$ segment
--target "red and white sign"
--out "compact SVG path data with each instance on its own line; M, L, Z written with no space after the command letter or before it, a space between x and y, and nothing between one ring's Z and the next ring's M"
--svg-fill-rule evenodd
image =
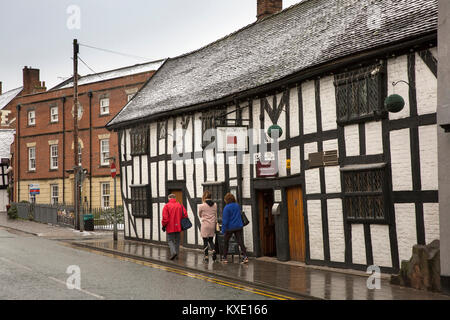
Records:
M248 131L246 127L217 127L217 148L219 152L234 152L239 151L244 152L248 150Z
M117 172L115 163L113 162L111 165L111 174L112 178L115 178L116 176L116 172Z

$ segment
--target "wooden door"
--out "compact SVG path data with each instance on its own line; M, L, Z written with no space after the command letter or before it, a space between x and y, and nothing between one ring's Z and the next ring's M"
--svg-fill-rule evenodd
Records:
M171 190L170 193L174 194L176 197L177 202L183 205L184 207L183 194L182 190ZM181 231L180 236L180 245L183 245L184 243L184 231Z
M274 201L273 196L273 190L259 191L258 194L259 221L260 236L261 248L261 252L263 256L276 256L276 245L275 224L274 217L272 214L272 209Z
M289 226L289 234L290 254L291 260L305 262L305 232L304 219L303 208L302 189L299 187L295 187L293 188L287 189L288 222Z

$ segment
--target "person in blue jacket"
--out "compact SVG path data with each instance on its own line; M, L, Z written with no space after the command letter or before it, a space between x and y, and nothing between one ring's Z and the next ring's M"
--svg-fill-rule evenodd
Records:
M228 263L227 259L229 240L234 233L235 238L239 245L243 256L241 263L248 263L248 259L246 249L243 240L243 223L241 215L241 209L235 198L233 194L227 193L224 199L226 205L223 211L222 218L222 232L224 235L224 250L222 258L222 263Z

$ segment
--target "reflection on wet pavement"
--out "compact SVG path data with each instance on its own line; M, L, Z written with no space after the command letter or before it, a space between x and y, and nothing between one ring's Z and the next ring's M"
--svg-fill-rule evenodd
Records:
M115 243L109 240L95 240L79 242L88 247L110 250L142 258L171 263L181 267L185 267L225 277L271 287L290 291L298 294L311 296L316 298L338 300L430 300L445 299L450 300L450 296L391 285L387 280L381 279L381 289L371 290L367 288L367 277L292 265L251 259L247 265L240 265L238 257L234 257L233 264L230 256L228 265L217 262L204 263L202 253L196 250L181 248L179 259L172 262L168 258L169 254L168 247L147 243L143 243L132 241L120 241Z

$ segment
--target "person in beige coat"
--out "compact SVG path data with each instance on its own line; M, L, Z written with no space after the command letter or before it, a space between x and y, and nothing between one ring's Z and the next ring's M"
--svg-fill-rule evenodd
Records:
M204 262L209 262L208 244L214 252L212 257L215 262L216 258L216 253L214 249L214 244L213 240L215 233L216 229L217 217L217 206L211 199L211 194L209 191L205 191L202 198L203 203L199 207L198 213L200 218L201 224L201 235L203 239L204 245L203 247L204 251Z

